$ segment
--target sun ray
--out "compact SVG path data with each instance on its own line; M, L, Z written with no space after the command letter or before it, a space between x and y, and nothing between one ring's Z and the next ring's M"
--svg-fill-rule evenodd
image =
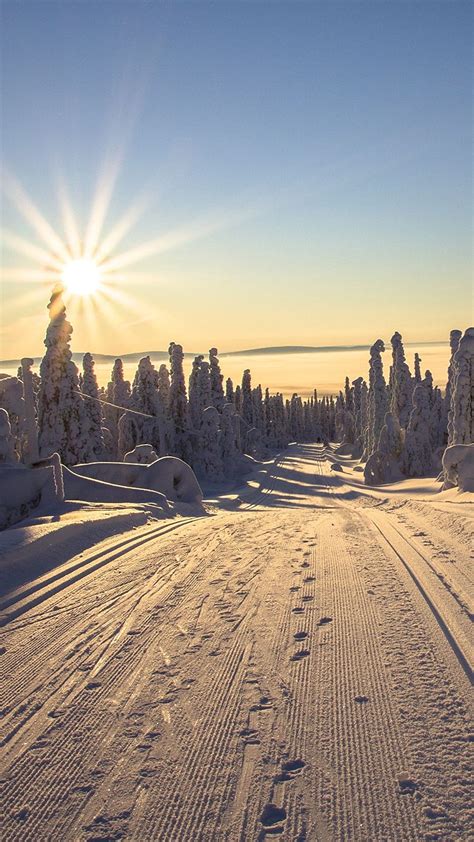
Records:
M93 257L95 253L103 226L109 207L114 188L119 174L123 156L122 152L118 152L106 165L104 170L99 176L97 184L90 217L87 226L84 241L83 255L87 257Z
M60 269L62 264L59 259L43 248L31 243L27 240L4 228L2 234L5 243L8 247L16 252L32 259L45 266L49 266Z
M26 220L36 232L46 246L50 248L54 255L59 255L63 260L67 260L69 256L65 246L50 224L41 213L16 179L8 173L4 173L3 180L3 188L7 196L17 208Z
M108 272L123 268L133 263L137 263L149 257L154 256L204 238L212 234L243 221L253 212L248 211L243 213L224 214L195 221L190 224L176 228L158 237L143 243L103 262L101 266L102 271Z
M77 223L68 194L66 186L61 178L58 188L58 198L61 211L65 234L68 248L72 257L78 259L81 254L81 243Z
M3 266L0 270L1 276L4 282L13 282L23 284L37 283L43 281L54 282L60 279L60 274L58 270L50 269L33 269L30 267L8 266Z
M143 198L135 201L132 205L118 221L107 236L102 241L98 246L95 252L95 258L98 263L101 263L110 256L112 252L135 225L141 217L149 203L148 199Z

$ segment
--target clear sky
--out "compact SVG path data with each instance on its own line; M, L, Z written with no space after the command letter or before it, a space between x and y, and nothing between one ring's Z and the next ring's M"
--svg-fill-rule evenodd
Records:
M138 216L113 254L133 251L109 298L69 305L74 326L74 350L114 353L165 348L171 339L195 351L216 345L222 350L269 345L366 343L399 329L407 340L437 340L472 321L472 3L446 0L346 2L161 2L2 0L2 152L8 185L2 204L2 224L9 232L2 253L4 267L1 358L41 353L47 317L48 283L26 282L38 261L19 251L11 234L39 247L42 239L22 196L15 204L12 176L63 240L65 215L57 196L65 185L83 237L96 195L104 201L103 227L95 226L99 244L131 208ZM95 219L102 218L97 201Z

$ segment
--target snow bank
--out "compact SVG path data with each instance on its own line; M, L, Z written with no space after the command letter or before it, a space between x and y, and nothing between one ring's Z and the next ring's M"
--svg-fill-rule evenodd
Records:
M443 468L445 476L445 489L454 486L458 486L460 491L465 492L474 492L474 444L463 445L462 444L449 446L445 451L443 457Z
M55 486L53 478L53 468L49 466L38 468L33 470L21 465L5 465L0 468L0 530L5 528L28 516L31 511L41 503L48 502L53 502L56 498Z
M202 491L194 473L189 465L177 457L165 456L148 465L144 464L117 462L100 462L80 464L74 467L74 474L101 482L124 487L134 487L141 490L148 489L157 492L161 492L169 500L188 503L202 503Z
M63 474L65 497L69 500L92 502L117 503L140 503L153 502L164 510L168 510L168 503L165 495L157 490L103 481L89 476L81 476L63 465ZM113 464L115 463L89 463L93 465Z

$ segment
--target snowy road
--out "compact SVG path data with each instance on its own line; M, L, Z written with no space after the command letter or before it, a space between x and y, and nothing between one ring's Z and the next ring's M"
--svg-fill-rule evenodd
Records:
M466 536L467 510L461 515L419 503L371 506L369 497L361 501L331 471L320 446L291 448L269 477L268 486L235 511L219 511L210 517L145 527L70 562L12 596L4 611L2 710L4 840L219 840L334 840L468 840L474 831L468 812L469 763L470 619L472 592Z

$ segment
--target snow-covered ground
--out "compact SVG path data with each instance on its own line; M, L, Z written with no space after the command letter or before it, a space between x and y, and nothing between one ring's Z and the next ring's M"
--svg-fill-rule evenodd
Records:
M4 838L10 840L265 840L377 840L468 840L474 833L468 799L472 663L472 548L474 495L453 490L441 493L435 480L411 480L375 489L366 487L355 462L317 445L292 446L244 487L217 497L217 489L207 488L206 514L179 508L168 518L156 507L142 504L67 506L61 512L23 523L1 535L2 711Z

